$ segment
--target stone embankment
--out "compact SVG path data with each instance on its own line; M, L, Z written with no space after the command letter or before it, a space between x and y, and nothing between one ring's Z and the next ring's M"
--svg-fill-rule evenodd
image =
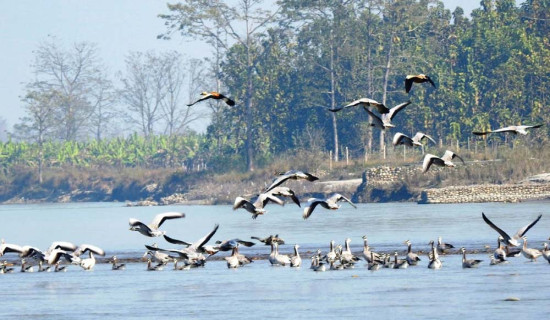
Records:
M421 192L418 202L424 204L429 203L433 204L440 203L463 203L486 202L518 202L524 200L537 200L550 198L550 183L542 184L515 184L493 185L483 185L455 186L433 189L428 189Z

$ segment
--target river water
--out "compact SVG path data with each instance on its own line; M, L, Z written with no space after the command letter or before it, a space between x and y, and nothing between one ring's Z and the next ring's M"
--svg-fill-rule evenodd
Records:
M212 240L235 238L263 237L278 233L287 243L279 248L282 253L291 253L293 243L299 243L303 254L321 248L326 253L330 239L342 244L348 236L354 252L361 253L362 235L368 235L370 245L379 251L403 253L405 240L411 240L414 250L427 250L429 241L442 235L444 241L480 252L467 257L485 260L478 269L462 269L459 255L444 255L442 270L427 269L427 258L424 254L418 266L402 270L383 269L376 272L367 271L363 260L352 269L319 273L311 271L307 259L302 268L272 267L267 260L260 260L236 270L227 269L224 261L209 261L205 268L174 272L170 265L160 272L147 272L145 263L130 263L124 271L112 271L107 263L98 263L92 271L84 271L73 265L64 273L26 273L0 274L0 315L5 318L52 319L140 318L149 319L210 319L329 318L362 319L375 317L421 319L484 319L496 317L500 319L545 319L550 309L550 265L542 258L533 263L523 257L511 258L507 265L491 266L484 245L495 247L497 235L481 218L481 212L511 235L542 213L542 220L528 232L529 247L540 248L550 235L550 201L509 204L495 203L443 205L418 205L414 203L360 204L356 210L344 203L339 211L329 211L319 207L308 220L301 219L301 209L290 203L284 207L270 206L267 213L253 221L245 210L233 211L230 206L125 207L122 203L85 203L0 206L0 236L10 243L47 248L52 241L70 241L77 244L86 243L97 245L107 252L106 256L139 257L144 253L144 244L156 243L161 247L174 248L162 238L149 238L128 230L128 218L136 218L148 224L156 213L168 211L184 211L187 218L167 221L162 227L172 237L192 242L205 235L219 222L220 228ZM239 250L246 255L269 254L269 246L258 245ZM16 260L16 256L9 254L3 258ZM520 301L505 301L515 297Z

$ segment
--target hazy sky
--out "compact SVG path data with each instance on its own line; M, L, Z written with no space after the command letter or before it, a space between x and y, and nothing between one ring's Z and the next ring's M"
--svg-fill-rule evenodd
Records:
M32 77L30 65L33 61L33 50L50 35L56 36L66 47L75 42L91 42L97 44L101 58L112 74L124 69L124 59L127 52L154 50L158 51L177 50L183 53L188 57L201 58L209 55L208 46L185 41L176 36L170 41L157 40L156 36L165 30L162 20L156 16L160 13L167 13L166 1L144 0L52 0L45 1L27 0L0 0L0 117L6 119L10 128L24 115L23 107L20 98L24 93L24 83L32 81ZM443 0L446 7L452 10L459 4L468 15L472 9L479 7L480 0Z

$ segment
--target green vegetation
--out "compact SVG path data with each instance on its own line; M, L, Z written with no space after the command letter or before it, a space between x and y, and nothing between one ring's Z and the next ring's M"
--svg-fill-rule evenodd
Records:
M46 54L37 56L36 72L42 77L29 85L26 97L28 115L14 133L22 140L0 143L0 164L4 198L32 190L44 195L50 190L95 189L123 190L122 194L138 193L146 184L155 183L162 185L156 195L191 190L193 183L211 183L213 188L225 180L256 181L270 178L272 172L293 168L325 173L326 177L338 177L340 170L358 173L367 166L380 165L393 166L421 162L421 153L408 151L403 161L402 149L388 147L392 134L398 131L413 135L417 130L431 135L439 143L426 151L439 154L449 147L468 160L502 159L478 170L475 165L425 176L417 175L404 182L414 187L482 182L505 182L549 169L543 160L526 161L527 157L546 159L549 125L532 131L526 136L496 135L485 138L473 137L470 131L492 129L515 124L549 124L550 116L544 109L550 103L550 0L526 0L517 8L513 0L486 0L467 18L459 7L452 12L436 0L367 0L337 1L281 0L270 11L258 0L239 0L234 8L221 1L210 2L187 0L168 6L169 14L160 15L167 23L166 33L158 37L183 36L201 39L213 45L214 58L207 60L210 70L195 62L189 79L193 97L209 86L228 95L238 103L234 108L215 101L201 102L211 108L211 122L205 134L197 134L177 124L197 119L192 108L185 107L179 92L183 79L179 54L159 55L129 55L124 89L116 91L92 61L85 65L98 84L84 90L77 84L55 83L45 66L56 65L56 61L45 60ZM385 136L368 125L367 114L360 108L351 108L333 114L326 110L366 96L392 107L409 99L413 102L394 119L395 128ZM405 75L426 73L435 81L437 88L416 83L408 96L404 89ZM120 134L118 127L124 124L136 133L124 138L105 137L107 132ZM117 97L132 113L127 117L114 111ZM210 83L198 89L197 84L205 69L211 74ZM38 53L60 52L53 42L40 47ZM166 72L150 72L156 64L167 66ZM96 47L80 44L92 56ZM160 118L166 128L158 130ZM93 141L84 133L93 132Z

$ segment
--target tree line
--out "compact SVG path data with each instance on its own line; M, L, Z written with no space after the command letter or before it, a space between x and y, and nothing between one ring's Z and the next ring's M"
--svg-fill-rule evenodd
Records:
M549 101L550 71L550 0L526 0L518 7L513 0L482 0L469 19L459 7L451 11L437 0L281 0L276 2L259 0L215 1L187 0L168 5L166 12L158 16L166 22L166 29L158 37L168 40L177 36L208 42L212 54L203 61L184 62L180 53L131 53L127 58L125 71L120 74L121 88L115 90L96 62L96 48L89 44L76 44L69 53L58 49L53 42L47 42L37 50L35 68L36 80L28 84L24 99L28 116L15 128L15 133L39 146L49 141L81 141L85 138L100 141L107 132L117 132L121 120L140 136L147 139L156 135L190 135L185 126L199 116L196 110L183 105L202 91L218 90L238 102L232 108L218 102L205 102L211 112L211 123L192 148L192 157L200 157L213 168L251 170L269 163L281 154L305 150L333 151L335 162L342 158L344 147L357 155L381 152L390 138L369 126L367 114L361 109L332 113L326 111L365 96L391 106L410 100L411 104L394 119L396 127L389 135L398 131L410 134L422 130L443 144L450 140L462 142L471 141L471 131L492 129L513 124L547 124L550 116L543 110ZM410 95L404 92L404 79L406 74L427 73L436 83L436 89L420 86L413 89ZM547 140L548 125L531 134L530 140ZM113 116L115 100L126 109L119 118ZM184 83L192 97L182 98Z

